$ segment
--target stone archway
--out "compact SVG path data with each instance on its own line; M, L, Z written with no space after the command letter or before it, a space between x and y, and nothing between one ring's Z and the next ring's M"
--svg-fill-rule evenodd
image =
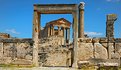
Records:
M79 14L79 15L82 15L80 16L79 17L82 18L83 17L82 13L83 15L84 3L80 3L79 8L78 8L78 5L76 4L45 4L47 5L41 4L34 4L34 12L33 27L33 39L34 43L33 52L33 64L36 66L38 66L38 45L40 37L40 28L41 24L40 22L41 14L72 14L73 16L73 32L74 36L73 40L74 44L73 47L74 45L74 55L73 66L76 67L77 67L77 54L76 50L77 52L77 48L78 44L77 46L78 33L78 9L79 9L80 9ZM81 24L80 25L81 27L80 28L82 32L81 34L85 33L84 32L83 27L82 29L83 25ZM83 23L83 19L79 22L81 23L82 20Z

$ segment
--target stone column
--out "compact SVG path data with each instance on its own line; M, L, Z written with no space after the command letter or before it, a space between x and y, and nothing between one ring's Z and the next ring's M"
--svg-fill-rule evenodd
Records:
M50 26L50 37L52 34L52 26Z
M69 44L70 36L70 28L68 28L67 31L67 38L68 36L67 40L68 38L68 42Z
M115 14L109 14L107 15L106 28L106 37L109 38L111 37L114 38L114 22L116 21L117 17L117 15Z
M68 32L67 34L67 27L66 29L66 35L65 33L66 37L66 42L65 43L67 42L68 36L67 38L68 34L67 36Z
M38 12L36 11L34 11L34 15L33 24L33 39L34 43L33 48L33 63L36 67L37 66L39 65L38 60L38 44L40 33L40 16Z
M78 42L78 10L77 8L79 7L75 8L77 9L77 11L76 11L72 13L74 21L73 26L73 33L74 31L73 35L74 34L73 38L74 36L73 40L74 46L73 44L74 50L73 63L72 67L78 68L77 61L78 61L77 56L78 52L77 51L78 44L77 46Z
M106 28L106 36L108 40L107 48L108 47L107 49L108 53L108 58L111 59L111 52L110 48L111 50L110 43L114 42L113 41L114 35L114 23L117 19L117 15L115 14L109 14L107 15Z
M58 35L60 35L60 26L58 26Z
M37 39L35 38L40 38L40 16L38 12L36 11L34 11L33 26L33 40Z
M48 38L50 35L50 26L46 27L48 28Z
M82 2L81 2L79 6L79 28L78 26L79 30L78 28L79 32L78 35L79 33L78 37L80 38L84 38L84 4L86 3Z
M51 26L51 30L53 32L51 32L53 36L54 34L54 26Z
M65 28L63 26L63 36L65 39L65 34L64 36L65 32Z
M66 28L64 26L63 29L63 35L64 41L64 45L66 45L66 31L65 33Z

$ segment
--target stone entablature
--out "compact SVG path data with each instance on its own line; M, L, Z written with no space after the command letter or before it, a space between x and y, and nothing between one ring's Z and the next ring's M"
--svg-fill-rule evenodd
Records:
M63 18L62 18L55 20L47 23L43 30L39 31L41 32L40 35L41 33L41 38L53 36L60 36L64 38L63 40L65 41L65 44L68 44L70 39L70 30L71 22L70 22L67 20ZM55 28L56 27L58 28Z
M71 22L69 22L69 21L63 18L61 18L53 21L51 21L47 23L43 30L40 31L43 31L41 32L41 37L48 37L53 35L59 35L59 36L63 36L64 37L64 35L67 35L67 33L70 35L70 33L69 33L70 31ZM55 27L58 27L55 29ZM66 31L67 33L64 32ZM68 32L69 31L69 32Z

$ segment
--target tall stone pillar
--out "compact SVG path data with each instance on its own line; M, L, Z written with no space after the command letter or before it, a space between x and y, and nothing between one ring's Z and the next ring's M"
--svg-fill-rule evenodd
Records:
M114 38L114 22L116 21L117 17L117 15L115 14L109 14L107 15L106 28L106 37L109 38L111 37Z
M79 29L78 37L80 38L84 38L84 4L86 3L82 2L81 2L79 6L79 25L78 29L79 27L78 31Z
M111 59L111 49L110 45L113 41L114 35L114 23L117 19L117 15L115 14L109 14L107 15L106 28L106 36L108 40L108 45L107 43L108 49L107 47L108 53L108 58Z
M37 66L39 65L38 60L38 47L40 34L40 16L38 12L36 11L34 11L33 25L33 39L34 43L33 48L33 63L36 67Z
M73 33L74 31L73 35L74 34L73 38L74 36L73 40L74 46L73 44L74 50L73 63L72 67L78 68L77 61L78 61L77 56L78 52L77 51L78 44L77 46L78 42L78 9L76 7L77 11L73 12L73 15L72 13L74 21L73 26Z
M40 14L36 11L34 11L33 26L33 37L32 37L34 41L37 37L39 40L40 36Z

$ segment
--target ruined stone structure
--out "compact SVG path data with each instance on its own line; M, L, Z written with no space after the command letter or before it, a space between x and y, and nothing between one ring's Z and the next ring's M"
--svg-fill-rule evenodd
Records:
M0 38L10 38L10 34L4 33L0 33Z
M10 65L8 64L19 65L32 65L32 57L33 43L32 39L0 39L0 64L6 64Z
M78 33L79 38L84 38L84 4L86 3L82 2L81 2L79 6L79 26L78 31L79 29L79 35Z
M78 20L78 5L74 4L53 4L43 5L35 4L34 7L34 19L33 23L34 21L33 26L33 39L35 43L34 45L35 45L33 49L33 55L34 59L33 57L33 62L36 62L34 63L37 67L38 63L39 65L38 60L38 54L37 50L38 52L38 47L42 47L40 46L39 45L39 40L41 35L40 32L40 24L41 26L40 22L40 18L41 14L72 14L73 16L74 22L73 20L74 24L74 27L73 25L74 29L74 34L73 32L74 36L74 47L75 45L74 50L75 51L77 50L77 45L78 31L78 22L77 24ZM72 65L77 66L76 62L77 63L76 57L77 53L75 52L74 52L75 57L74 58L74 63L76 63Z
M121 52L121 38L114 38L114 28L113 26L114 22L117 18L118 17L114 14L111 14L107 15L106 28L106 37L104 38L85 38L84 35L84 4L83 2L79 4L81 5L73 4L49 4L45 5L37 4L34 5L33 31L33 35L32 39L17 39L19 38L14 39L10 38L4 39L0 39L0 58L1 64L6 64L25 65L44 66L48 67L53 66L69 67L73 67L77 68L78 67L83 65L81 64L86 64L96 66L106 65L106 66L110 65L115 66L119 66L121 63L120 64ZM70 27L71 23L67 20L63 18L49 22L46 25L42 31L41 28L41 24L40 22L41 14L72 14L73 16L73 23L72 23L74 39L73 37L73 43L71 43L65 44L65 40L68 41L69 41L70 35ZM53 27L57 25L57 29ZM66 38L64 37L66 34Z
M60 36L64 39L63 41L63 43L65 39L65 44L68 43L69 43L70 37L70 29L71 23L67 20L63 18L60 18L60 19L52 21L47 23L43 30L41 30L41 38L53 36Z
M114 38L114 23L117 19L117 15L113 14L108 14L107 16L106 29L106 37L109 38Z

